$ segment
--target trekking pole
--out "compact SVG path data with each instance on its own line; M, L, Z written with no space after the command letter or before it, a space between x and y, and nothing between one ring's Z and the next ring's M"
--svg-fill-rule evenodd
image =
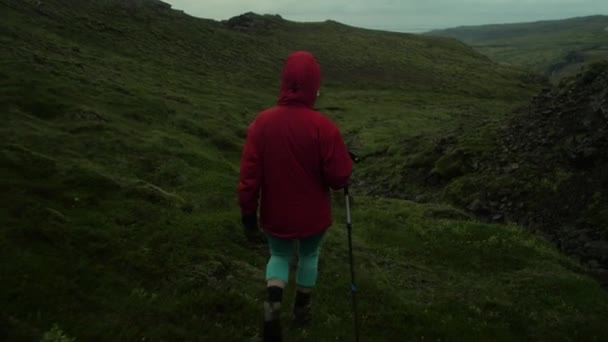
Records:
M354 261L353 255L352 236L352 222L350 202L349 186L347 185L344 189L346 212L346 221L348 239L349 251L350 266L351 280L351 288L353 311L353 315L355 334L355 341L359 342L359 327L357 305L357 300L356 295L358 290L356 284L355 280ZM359 163L359 158L354 155L355 154L349 152L352 159L355 163Z

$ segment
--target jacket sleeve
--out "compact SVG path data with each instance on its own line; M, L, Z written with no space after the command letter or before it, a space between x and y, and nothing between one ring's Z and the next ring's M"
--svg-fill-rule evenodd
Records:
M334 190L340 190L347 186L352 173L353 164L342 136L337 126L329 122L321 136L321 149L323 168L323 175L325 183Z
M238 188L239 200L239 204L243 215L251 215L257 212L260 189L262 178L262 157L260 151L260 134L258 125L255 120L250 126L248 130L246 142L242 154L240 169L240 179Z

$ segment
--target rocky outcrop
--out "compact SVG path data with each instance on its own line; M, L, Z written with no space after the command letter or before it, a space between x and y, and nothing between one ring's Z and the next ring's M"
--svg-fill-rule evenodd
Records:
M485 171L479 174L479 179L500 181L484 183L484 189L468 206L469 211L493 221L509 221L518 223L543 234L563 250L589 266L597 276L605 281L608 262L608 61L592 65L587 71L573 78L567 79L554 89L546 89L534 99L528 108L516 114L512 121L503 127L498 137L499 151L483 162Z
M260 32L264 32L278 28L284 21L280 15L259 15L252 12L250 12L234 17L224 22L225 26L232 30L251 33Z

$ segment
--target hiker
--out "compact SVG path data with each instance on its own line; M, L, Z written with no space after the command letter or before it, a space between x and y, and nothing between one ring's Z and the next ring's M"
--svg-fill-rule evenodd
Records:
M339 190L347 186L352 172L352 161L339 129L332 121L313 109L318 96L321 82L320 66L309 52L294 52L286 61L282 77L280 97L277 106L259 114L249 127L241 161L240 180L238 191L243 223L247 236L254 236L258 229L257 207L260 194L260 225L268 240L271 256L266 268L267 298L264 304L264 341L281 341L280 312L284 289L289 281L290 259L294 253L294 240L299 243L298 266L296 278L297 289L292 323L292 327L306 327L312 322L311 295L317 281L319 252L324 235L332 224L330 189Z

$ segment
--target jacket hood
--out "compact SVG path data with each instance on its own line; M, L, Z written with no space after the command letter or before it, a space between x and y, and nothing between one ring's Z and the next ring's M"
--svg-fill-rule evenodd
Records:
M281 86L281 93L279 101L279 105L284 105L305 106L312 109L317 99L317 94L320 88L321 78L320 66L312 54L302 51L291 54L287 60L283 72Z

